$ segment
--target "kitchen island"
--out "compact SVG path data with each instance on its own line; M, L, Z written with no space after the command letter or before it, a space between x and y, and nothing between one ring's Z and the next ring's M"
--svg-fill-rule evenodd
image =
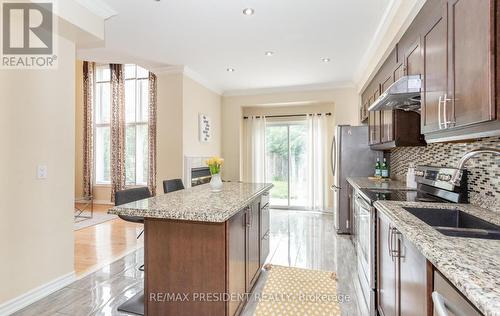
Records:
M261 268L269 251L269 191L273 184L226 182L221 192L212 192L208 184L186 189L110 208L109 213L119 215L140 216L145 218L144 260L145 268L144 309L146 315L236 315L245 304L245 293L249 293L259 276Z

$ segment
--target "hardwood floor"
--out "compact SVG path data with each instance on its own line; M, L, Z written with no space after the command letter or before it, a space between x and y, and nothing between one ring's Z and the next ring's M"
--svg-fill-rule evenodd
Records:
M111 263L129 253L143 247L143 235L138 239L136 238L143 228L143 225L124 221L120 219L115 219L103 223L81 229L74 232L74 236L75 244L74 248L75 254L74 268L78 277ZM94 205L94 212L106 212L110 205Z
M267 261L273 264L314 269L333 271L337 272L338 294L350 298L341 304L342 316L360 316L354 286L356 275L356 259L353 245L349 236L340 236L335 234L333 226L333 216L302 211L271 210L270 236L271 250ZM18 316L65 315L128 315L117 311L117 307L132 297L143 289L144 272L137 270L144 263L143 249L138 249L118 260L86 276L14 314ZM95 227L93 234L91 229L85 229L89 235L85 238L90 244L92 238L110 243L113 234L130 241L129 247L133 247L135 235L141 228L114 220L100 227ZM250 300L240 316L253 315L257 304L256 300ZM254 294L262 291L266 278L266 273L265 270L253 290ZM104 258L96 251L95 257ZM117 249L116 245L108 248ZM98 239L104 235L109 237ZM107 233L98 232L101 230Z

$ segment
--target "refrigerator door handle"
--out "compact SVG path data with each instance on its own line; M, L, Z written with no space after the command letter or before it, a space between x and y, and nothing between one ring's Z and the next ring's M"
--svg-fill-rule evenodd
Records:
M339 192L337 191L341 190L341 187L335 186L337 185L332 184L330 187L331 190L335 192Z
M336 138L334 135L333 138L331 149L331 163L332 175L335 176L336 170Z

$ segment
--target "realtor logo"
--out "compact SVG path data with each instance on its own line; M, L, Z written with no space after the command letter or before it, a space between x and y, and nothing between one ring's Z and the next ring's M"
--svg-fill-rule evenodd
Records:
M53 2L20 2L4 1L2 4L2 33L2 59L1 67L8 69L34 69L38 68L42 69L53 68L56 66L57 57L54 53L54 29Z

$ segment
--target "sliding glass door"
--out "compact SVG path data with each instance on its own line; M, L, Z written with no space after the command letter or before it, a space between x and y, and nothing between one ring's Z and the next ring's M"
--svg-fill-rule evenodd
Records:
M274 187L271 191L270 202L272 207L293 208L301 209L306 206L308 189L307 180L308 175L307 156L307 141L308 129L305 121L296 121L294 122L267 122L266 131L266 181L274 183Z

